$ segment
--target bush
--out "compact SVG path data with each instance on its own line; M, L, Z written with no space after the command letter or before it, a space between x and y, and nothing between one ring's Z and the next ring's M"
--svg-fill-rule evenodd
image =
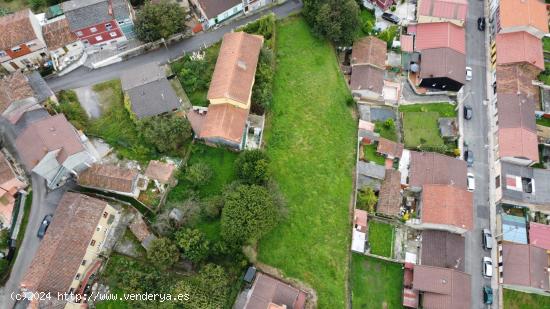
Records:
M192 60L190 56L185 56L178 75L183 86L186 91L190 92L194 92L208 89L211 77L211 73L208 69L209 66L207 61L204 59L201 60L199 59Z
M220 196L213 196L215 197L210 197L203 200L202 203L202 210L205 217L211 219L215 219L219 217L222 209L223 207L223 198Z
M198 263L201 262L208 256L210 244L201 231L196 229L187 229L179 231L175 235L178 247L183 251L183 256L190 261L194 263Z
M149 261L161 269L165 269L169 268L175 264L179 259L179 254L178 250L176 246L170 239L166 238L157 238L151 242L149 250L147 252L147 257Z
M162 115L146 118L138 122L138 127L144 140L148 143L155 146L158 151L162 153L167 153L176 151L188 141L191 139L192 135L191 127L187 119L173 114L168 115Z
M276 20L275 14L271 13L264 16L237 29L237 31L242 31L247 33L260 35L264 37L264 41L266 46L273 48L274 42L273 38L276 28L275 24Z
M365 210L369 213L374 213L375 211L375 207L378 201L378 197L375 194L374 190L370 187L364 187L359 190L357 200L357 208L364 210Z
M272 103L272 96L274 72L274 56L272 51L267 48L262 48L260 55L255 77L255 81L252 92L252 111L258 114L262 114L269 109Z
M228 300L229 278L225 271L221 266L213 264L208 264L200 270L198 276L185 279L177 283L173 290L173 294L181 294L190 296L188 300L184 300L179 304L191 309L214 308L223 308Z
M268 155L263 151L258 149L256 150L251 150L242 152L239 156L235 162L235 166L237 177L247 184L251 184L262 185L266 184L270 177L269 165L270 161Z
M75 92L71 90L61 91L58 93L59 105L52 102L47 105L51 108L57 113L63 113L66 117L76 129L83 130L89 128L90 121L88 116L86 112L80 104Z
M335 44L344 45L351 45L360 26L359 7L354 0L304 0L304 5L303 14L306 20L316 33L325 37Z
M211 169L206 163L202 162L197 162L189 167L186 172L186 179L196 188L207 184L212 178L213 174Z
M4 229L0 230L0 250L5 250L9 248L9 229Z
M146 42L151 42L159 40L162 38L166 39L175 34L185 31L185 13L182 7L175 3L162 2L158 3L147 2L138 12L134 23L134 27L137 38L141 41Z

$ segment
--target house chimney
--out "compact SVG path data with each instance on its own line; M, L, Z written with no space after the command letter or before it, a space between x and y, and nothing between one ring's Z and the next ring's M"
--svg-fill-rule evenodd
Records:
M244 70L248 69L247 68L247 67L246 63L242 60L238 60L237 63L238 67Z

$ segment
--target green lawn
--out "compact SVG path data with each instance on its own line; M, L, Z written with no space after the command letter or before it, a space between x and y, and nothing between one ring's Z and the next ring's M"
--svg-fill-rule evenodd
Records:
M550 297L537 294L527 293L517 291L513 290L505 289L503 290L504 298L504 309L529 309L550 308Z
M546 37L544 37L542 38L543 46L543 50L546 52L550 52L550 38Z
M444 141L440 135L438 124L439 113L435 112L403 112L403 120L404 142L406 148L415 148L420 145L436 146L440 146L444 145Z
M455 110L456 106L452 104L441 102L443 103L416 104L408 105L403 105L399 106L399 112L436 112L442 117L457 117L457 111Z
M200 188L199 191L201 197L211 196L220 194L224 186L234 180L236 176L235 171L234 163L238 156L237 153L229 151L224 148L216 148L197 143L193 145L192 154L189 160L189 166L197 162L204 162L209 166L213 172L212 180L207 185Z
M368 36L372 31L374 27L376 21L376 17L375 16L374 11L367 9L362 9L360 13L360 17L361 27L359 33L360 37L364 36Z
M93 121L86 132L93 136L98 136L114 147L118 154L123 157L138 161L145 162L156 157L156 153L153 147L144 143L140 136L136 125L132 119L128 110L124 107L122 90L120 80L113 80L94 85L93 90L98 93L103 111L101 117Z
M351 284L352 290L352 308L357 309L386 308L390 309L397 308L402 308L402 288L403 274L402 265L354 253L352 256Z
M392 257L393 246L394 236L394 227L388 224L371 220L368 224L368 240L370 247L370 253L386 257Z
M350 95L338 67L334 50L328 43L314 37L306 23L298 17L279 22L277 33L277 66L274 80L273 107L266 130L266 147L272 161L271 166L274 176L288 202L289 217L259 242L259 260L282 270L286 276L297 278L312 286L317 291L319 308L344 308L346 296L346 272L348 267L349 227L349 207L352 190L352 170L355 162L356 124L346 103Z
M541 118L536 120L536 124L539 125L550 127L550 118Z
M372 162L380 165L384 165L385 163L385 157L382 156L377 153L377 145L373 144L369 144L371 145L365 145L363 149L364 151L365 158L368 162Z
M375 132L380 134L381 137L397 142L397 134L395 126L395 123L393 126L389 126L389 127L384 125L384 121L375 121Z

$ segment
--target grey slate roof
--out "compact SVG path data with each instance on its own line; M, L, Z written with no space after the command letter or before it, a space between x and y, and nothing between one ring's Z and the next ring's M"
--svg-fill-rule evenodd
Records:
M421 266L422 265L450 268L464 271L465 255L465 238L460 235L444 231L426 230L422 232Z
M73 0L62 3L62 7L65 13L66 18L68 19L71 31L75 31L95 25L111 21L114 17L109 14L109 2L106 0Z
M121 80L123 92L133 88L155 81L165 78L165 72L163 68L157 64L153 62L138 66L131 69L127 70L122 73Z
M550 170L527 167L517 165L506 162L501 162L501 185L504 199L520 203L522 202L532 204L550 204L550 190L547 189L550 187ZM507 181L507 175L512 176L526 177L527 178L534 179L534 184L533 193L527 193L507 188L506 179Z
M127 1L125 0L112 0L112 3L113 13L116 20L124 20L130 18L130 13L128 5L129 5Z
M131 101L131 107L137 118L143 118L157 115L172 111L179 108L181 104L170 83L165 77L163 79L146 84L141 86L135 87L127 91Z
M362 175L377 179L383 180L385 177L385 168L384 166L372 163L368 163L361 161L359 161L357 165L358 171L359 174Z
M39 103L46 101L49 97L53 95L53 92L45 81L42 77L37 71L33 71L31 74L27 75L28 80L29 84L34 92L35 93L35 97Z

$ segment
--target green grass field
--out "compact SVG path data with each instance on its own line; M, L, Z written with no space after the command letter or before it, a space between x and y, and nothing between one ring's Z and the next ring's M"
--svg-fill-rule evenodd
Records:
M375 121L375 132L380 134L380 136L389 140L397 142L397 134L395 126L389 127L384 125L384 121Z
M384 165L385 163L385 157L382 156L377 153L377 145L373 144L369 144L371 145L365 145L363 149L365 157L366 160L380 165Z
M439 146L444 145L444 141L440 135L438 124L439 113L435 112L403 112L403 121L404 143L406 148L415 148L420 145Z
M394 229L392 225L371 220L368 224L368 239L370 246L370 253L386 257L391 257L393 249Z
M236 176L235 171L234 163L238 156L237 153L229 151L224 148L214 148L196 142L193 146L192 154L189 160L189 166L197 162L204 162L210 167L213 173L212 179L207 185L200 188L199 191L201 197L205 197L220 194L224 186L234 180Z
M504 306L505 309L529 309L550 308L550 297L537 294L527 293L517 291L513 290L505 289L503 290Z
M393 263L378 259L353 253L352 258L351 284L352 288L352 308L357 309L386 308L390 309L397 308L402 308L402 288L403 274L402 265L397 263Z
M273 107L266 132L266 147L272 161L271 168L288 203L289 213L287 220L259 242L259 260L282 270L286 276L297 278L312 286L317 291L319 308L345 308L346 291L345 284L348 264L349 228L349 208L352 189L352 171L355 159L356 125L346 101L350 95L337 65L335 53L328 43L314 37L306 23L301 18L290 18L278 24L277 51L277 66L274 80Z
M442 117L457 117L457 111L455 110L456 106L448 103L443 102L441 103L415 104L409 105L403 105L399 106L399 112L436 112Z

